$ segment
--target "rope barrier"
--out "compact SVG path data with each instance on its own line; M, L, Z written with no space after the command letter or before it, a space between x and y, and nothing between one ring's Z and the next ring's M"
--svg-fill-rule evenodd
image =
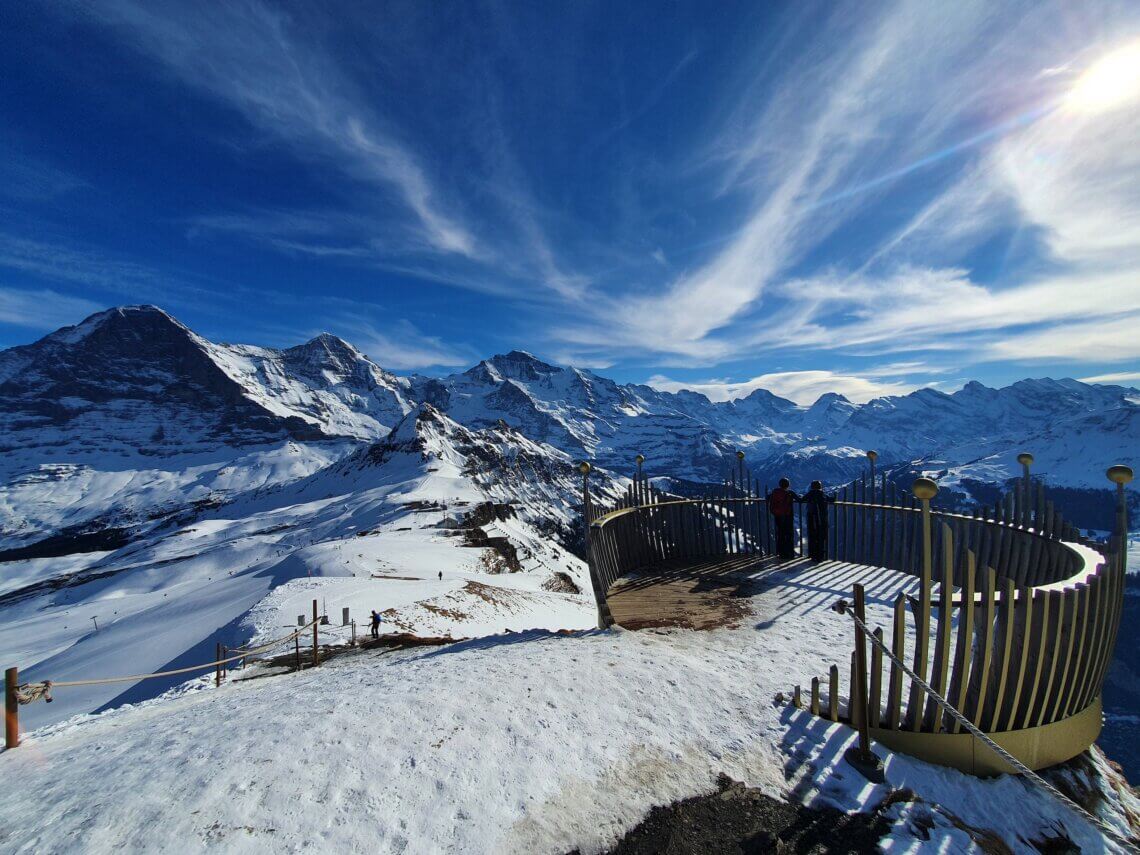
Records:
M1115 841L1131 851L1139 851L1135 845L1097 816L1074 801L1007 751L978 728L934 689L927 681L921 678L889 649L852 610L845 599L841 599L833 608L841 615L848 614L863 632L866 638L887 657L898 666L932 698L969 732L1018 772L1044 789L1061 802L1068 805Z
M25 684L19 687L17 691L26 690L31 700L20 703L29 703L40 698L45 690L40 687L45 687L48 694L52 689L111 684L123 682L133 682L153 678L178 675L202 670L236 661L257 653L264 652L285 642L290 641L311 629L315 624L319 624L320 617L299 628L289 635L254 648L250 648L239 654L201 664L159 672L95 679L68 681L47 681ZM48 695L43 698L50 701Z

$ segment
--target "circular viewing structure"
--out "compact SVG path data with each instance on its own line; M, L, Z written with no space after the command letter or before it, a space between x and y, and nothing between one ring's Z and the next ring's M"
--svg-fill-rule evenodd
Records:
M1113 650L1122 609L1125 566L1124 538L1115 535L1108 543L1091 543L1060 516L1041 482L1019 477L996 505L966 513L929 508L939 489L933 480L920 476L906 493L887 481L882 492L864 479L850 484L825 506L825 524L812 523L802 503L796 510L796 534L802 548L809 530L825 538L827 558L917 578L917 594L894 596L891 649L907 656L914 670L975 725L1030 768L1041 768L1075 756L1095 741L1100 729L1100 692ZM621 577L637 572L640 585L662 569L775 555L777 545L767 498L743 473L712 496L686 499L661 492L639 476L615 509L598 508L589 523L589 559L600 615L611 587ZM928 760L982 775L1010 769L984 748L910 678L884 661L876 648L871 657L869 712L873 739ZM851 701L838 702L839 682L833 666L828 707L836 718ZM1113 466L1107 475L1122 490L1133 474L1127 466ZM1120 493L1116 525L1127 527ZM812 711L821 710L817 684Z

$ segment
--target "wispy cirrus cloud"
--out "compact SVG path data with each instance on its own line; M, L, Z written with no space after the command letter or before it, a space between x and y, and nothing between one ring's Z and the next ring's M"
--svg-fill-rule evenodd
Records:
M842 42L822 38L801 64L792 63L774 88L768 79L747 91L716 138L727 169L721 191L753 193L757 200L732 238L705 263L651 292L601 300L591 322L560 327L553 334L585 352L627 353L648 348L683 364L708 364L766 350L963 351L972 362L1006 359L1116 360L1132 358L1133 349L1049 343L1074 322L1140 311L1140 291L1134 285L1140 258L1140 152L1140 109L1082 113L1065 100L1081 72L1120 41L1137 17L1112 6L1084 11L1063 34L1053 27L1062 8L1048 5L1018 10L968 2L952 7L897 3L861 20L835 14ZM848 229L892 187L948 159L964 161L948 178L941 176L902 228L868 232L865 248L850 247L841 261L820 262L837 230ZM974 248L997 237L1019 233L1045 248L1014 267L997 267L1003 278L985 281L963 264Z
M433 184L420 160L374 110L316 39L298 37L303 24L281 9L256 2L211 4L209 8L178 3L141 3L119 0L99 8L97 22L122 32L132 46L155 59L183 82L236 109L258 129L306 157L324 157L354 179L392 190L417 219L425 245L435 250L475 258L482 252L476 237Z
M883 380L870 375L863 376L828 370L818 369L767 373L739 382L716 380L690 382L673 380L663 375L655 375L646 382L655 388L672 392L687 390L699 392L713 401L727 401L745 397L757 389L765 389L800 404L810 404L826 393L838 393L859 404L884 395L906 394L925 384L894 380Z
M0 323L46 332L76 322L105 307L92 301L64 294L48 289L28 289L0 286Z
M1140 371L1124 371L1079 378L1081 382L1096 384L1131 384L1140 383Z

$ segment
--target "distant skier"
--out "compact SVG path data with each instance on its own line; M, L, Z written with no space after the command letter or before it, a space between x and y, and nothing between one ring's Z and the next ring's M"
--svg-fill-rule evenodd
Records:
M442 571L439 571L438 576L440 581L442 581L442 575L443 577Z
M808 540L808 549L810 561L817 562L826 561L829 525L828 505L834 502L834 498L825 494L820 481L816 480L811 482L809 491L803 498L806 509Z
M773 518L776 530L776 544L778 557L785 560L795 558L794 543L794 502L799 498L790 488L790 482L786 477L779 480L779 486L768 495L768 509Z
M381 622L381 615L375 610L371 610L371 637L374 639L378 639L379 635L379 630Z

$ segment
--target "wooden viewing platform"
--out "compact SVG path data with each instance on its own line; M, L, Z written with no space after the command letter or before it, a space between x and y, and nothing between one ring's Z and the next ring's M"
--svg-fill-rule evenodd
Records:
M591 581L602 629L616 623L626 628L679 627L707 630L736 625L757 614L785 614L807 599L845 613L847 596L855 602L854 651L830 666L828 676L811 680L811 712L829 716L859 726L864 757L871 737L892 748L980 775L1016 769L982 744L990 739L1032 770L1074 757L1095 741L1100 731L1101 690L1112 656L1122 612L1128 524L1124 487L1133 477L1128 466L1111 466L1106 475L1116 487L1115 533L1105 542L1092 542L1064 518L1046 494L1045 484L1030 477L1031 454L1018 455L1024 474L993 506L948 511L930 506L939 489L931 479L919 477L909 492L874 476L875 453L868 452L872 475L845 486L826 508L826 562L775 561L775 539L766 490L746 474L741 453L726 482L704 498L675 497L655 488L640 470L613 508L596 508L589 492L589 463L581 465ZM804 554L806 527L802 505L794 522L799 552ZM804 613L800 633L810 639L812 618ZM866 632L875 634L870 657Z

